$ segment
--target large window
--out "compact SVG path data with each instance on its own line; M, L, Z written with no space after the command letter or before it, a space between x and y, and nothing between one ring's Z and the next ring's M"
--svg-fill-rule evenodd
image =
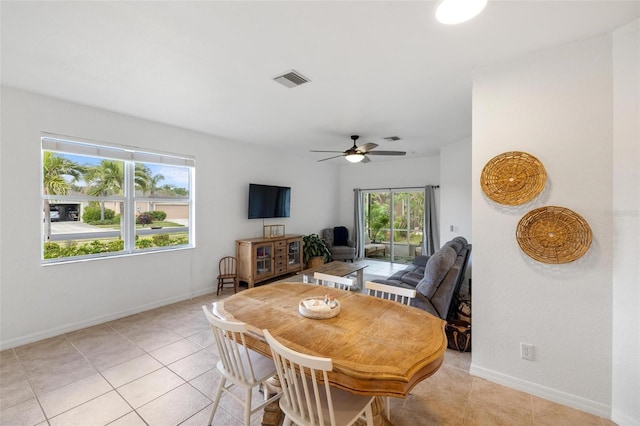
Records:
M134 148L102 145L46 134L42 138L42 263L47 263L188 247L193 247L192 219L193 215L193 184L194 160L190 158L138 150Z

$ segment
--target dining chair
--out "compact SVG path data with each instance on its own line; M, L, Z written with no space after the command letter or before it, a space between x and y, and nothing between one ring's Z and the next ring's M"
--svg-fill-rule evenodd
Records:
M223 290L225 284L233 284L234 292L235 294L237 291L238 282L237 279L237 262L235 257L231 256L227 256L222 258L219 262L219 273L217 277L217 290L216 294L219 295L219 291Z
M410 305L412 299L416 297L416 290L399 287L368 281L364 284L370 296L386 299L398 302L406 305ZM390 417L390 397L384 397L385 413L388 419Z
M354 280L349 278L331 275L323 273L315 272L314 275L314 280L320 285L331 287L338 288L342 290L347 290L351 289L354 283Z
M352 425L364 415L367 426L373 426L373 417L372 406L375 396L367 396L357 395L341 389L330 386L327 373L332 371L332 359L307 355L293 350L280 343L267 330L263 330L264 336L270 346L283 393L279 403L281 409L285 415L283 426L289 426L293 423L300 426L345 426Z
M412 299L416 297L416 290L405 288L367 281L364 286L368 290L368 294L371 296L382 298L398 302L406 305L410 305Z
M220 360L217 364L217 368L221 374L208 424L211 425L223 392L231 396L244 406L244 426L249 426L251 421L251 415L281 397L281 392L265 400L260 404L252 408L252 390L263 383L268 379L276 375L276 368L272 360L248 348L245 343L245 335L247 331L246 323L224 320L216 316L203 305L203 310L213 332L218 349ZM244 399L232 392L234 386L244 389ZM214 311L217 304L213 303ZM230 382L227 387L226 382Z

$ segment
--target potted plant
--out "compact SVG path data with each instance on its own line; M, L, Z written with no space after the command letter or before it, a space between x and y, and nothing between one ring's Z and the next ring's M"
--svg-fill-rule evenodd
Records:
M303 237L303 249L304 261L308 268L316 267L322 264L330 258L330 253L324 241L320 238L318 234L310 234Z

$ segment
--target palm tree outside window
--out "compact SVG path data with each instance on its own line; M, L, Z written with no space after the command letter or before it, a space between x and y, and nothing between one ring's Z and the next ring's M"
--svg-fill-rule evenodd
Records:
M43 263L57 262L82 257L98 257L193 246L190 222L194 202L191 189L194 161L189 158L141 151L110 145L101 145L44 134L42 138ZM52 223L52 211L57 215Z

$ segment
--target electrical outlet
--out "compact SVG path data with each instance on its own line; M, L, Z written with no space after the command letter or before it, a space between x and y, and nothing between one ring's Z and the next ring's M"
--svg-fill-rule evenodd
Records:
M527 344L523 343L522 342L520 346L521 352L521 358L527 360L534 361L535 359L535 349L534 345Z

